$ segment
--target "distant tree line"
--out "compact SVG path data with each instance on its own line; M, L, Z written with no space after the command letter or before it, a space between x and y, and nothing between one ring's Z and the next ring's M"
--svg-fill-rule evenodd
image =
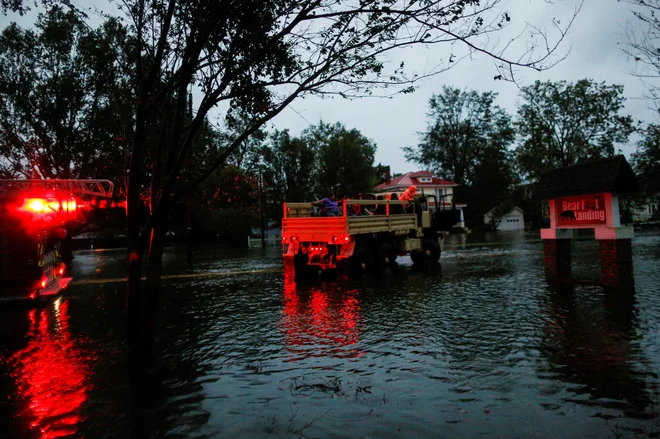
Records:
M624 106L623 86L598 83L586 78L573 83L562 81L538 81L520 90L517 114L513 117L495 103L496 93L468 91L447 87L429 99L428 127L420 136L420 144L403 148L406 158L410 161L435 172L440 176L458 183L457 198L468 204L467 216L477 223L485 212L499 205L508 206L498 211L504 213L515 203L530 213L534 222L539 220L540 209L537 202L526 199L518 189L521 183L533 183L543 171L622 153L616 148L626 143L635 131L643 137L631 159L644 191L633 202L641 203L647 198L659 198L658 178L660 171L659 125L651 124L645 127L628 115L622 114Z

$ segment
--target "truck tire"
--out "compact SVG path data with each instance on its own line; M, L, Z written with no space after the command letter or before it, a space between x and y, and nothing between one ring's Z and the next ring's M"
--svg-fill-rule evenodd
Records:
M440 247L437 240L428 239L423 241L422 246L422 250L423 256L425 261L435 263L439 262L440 256Z
M361 250L356 250L354 254L350 257L349 262L350 277L354 278L358 278L368 271L371 270L373 262L370 253L363 249L359 249Z
M350 277L350 270L349 261L344 259L342 259L336 263L336 279L339 280L348 280Z
M308 264L309 257L305 254L301 253L297 253L299 254L294 255L293 261L294 263L295 277L299 279L303 278L309 275L310 270Z
M435 263L439 262L440 254L440 247L437 242L431 239L427 239L422 242L422 250L415 250L411 251L410 256L413 264L428 263L428 262Z
M393 248L390 244L382 244L378 250L375 254L374 261L374 268L380 270L378 271L383 271L389 267L394 266L397 255Z
M421 250L412 250L410 254L410 257L412 261L415 265L419 264L423 262L423 254Z

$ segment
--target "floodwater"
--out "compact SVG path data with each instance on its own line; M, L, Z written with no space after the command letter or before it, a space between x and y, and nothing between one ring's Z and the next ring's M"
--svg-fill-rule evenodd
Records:
M168 250L165 259L166 271L173 276L164 281L157 355L151 360L128 360L124 338L124 285L116 279L124 276L124 251L83 251L76 253L74 283L59 300L37 307L2 307L0 313L0 437L17 438L300 438L599 438L656 437L660 432L659 406L660 330L660 233L646 232L633 239L635 292L611 292L589 282L551 289L544 281L542 245L536 233L450 236L439 267L413 270L409 258L400 258L398 268L379 279L297 282L284 270L277 249L234 251L207 249L195 253L195 269L185 269L185 251ZM599 278L598 245L591 239L574 242L574 274L581 280Z

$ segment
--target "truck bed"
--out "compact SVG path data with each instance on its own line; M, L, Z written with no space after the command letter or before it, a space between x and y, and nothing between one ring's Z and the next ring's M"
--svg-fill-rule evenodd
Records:
M381 215L337 216L311 216L311 207L309 203L289 203L285 208L285 215L282 221L282 235L284 239L295 236L300 242L332 242L332 238L341 239L352 236L364 234L385 233L406 234L417 227L417 215L412 213ZM381 203L402 204L402 202L388 201L381 201ZM360 204L375 203L372 201L361 201Z

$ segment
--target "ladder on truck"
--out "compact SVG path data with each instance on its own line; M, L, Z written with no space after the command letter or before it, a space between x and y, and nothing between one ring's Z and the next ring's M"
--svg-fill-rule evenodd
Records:
M87 196L107 198L111 198L114 190L114 183L109 180L101 179L64 179L42 180L31 179L27 180L4 180L0 179L0 194L4 191L12 189L17 189L22 191L31 190L46 190L67 192L73 195Z

